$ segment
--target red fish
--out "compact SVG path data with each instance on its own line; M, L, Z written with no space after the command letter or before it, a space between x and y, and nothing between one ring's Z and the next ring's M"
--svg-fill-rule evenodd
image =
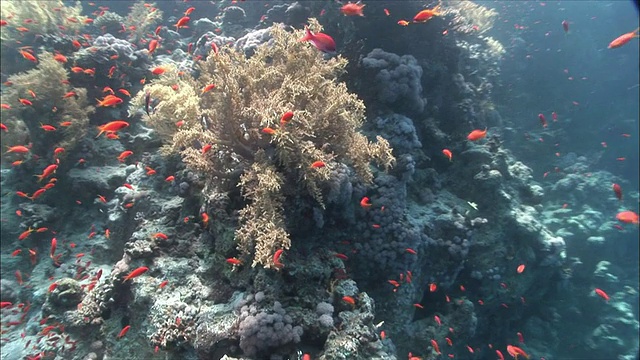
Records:
M242 261L236 258L228 258L227 257L226 262L233 265L241 265L242 263Z
M595 291L596 294L604 299L608 302L610 299L610 298L606 292L598 288L596 288Z
M165 240L169 239L168 238L168 236L163 233L159 233L161 232L155 234L154 233L153 238L159 238Z
M321 168L326 166L326 164L322 161L316 161L312 163L310 167L313 168Z
M513 357L517 359L518 356L522 356L526 358L527 359L529 359L529 355L523 350L517 346L509 345L507 347L507 352Z
M452 152L448 149L443 149L442 152L449 160L451 163L452 159Z
M177 30L181 28L186 27L190 20L190 17L186 16L185 16L181 18L180 18L174 26L176 27L176 31Z
M618 199L618 200L622 200L622 190L619 184L614 183L612 186L613 190L615 194Z
M117 105L122 103L123 101L122 99L117 97L113 95L107 95L107 96L102 99L103 100L96 99L98 102L97 106L100 107L107 107L111 106L114 107Z
M432 339L431 341L430 341L434 351L439 355L441 354L437 341Z
M476 141L486 137L487 130L486 128L483 130L479 130L477 129L472 131L467 137L468 140L471 141Z
M622 211L624 212L620 212L616 215L616 219L621 222L626 223L639 224L639 218L638 214L632 211Z
M36 57L32 54L27 51L21 50L19 50L19 52L23 57L24 58L35 63L39 62L38 61Z
M640 27L632 32L627 33L620 36L612 41L608 46L609 49L617 48L622 46L626 44L631 40L634 38L640 37L640 34L637 34L640 29Z
M298 41L308 41L312 43L317 49L323 52L336 52L336 45L334 39L330 36L326 34L319 32L314 34L309 30L307 26L305 26L305 36Z
M342 299L344 302L348 303L353 306L354 304L355 306L355 299L353 297L349 296L343 296Z
M121 330L117 336L117 339L119 339L126 335L126 334L129 330L131 326L129 325L127 325Z
M55 252L57 247L57 240L54 236L54 238L52 238L51 243L50 256L53 260L55 256Z
M101 134L105 132L110 133L116 132L125 128L129 126L129 123L125 121L120 120L116 120L100 126L98 126L99 133L96 137L96 138L100 136Z
M0 309L2 309L7 307L11 307L13 303L9 302L3 301L5 302L0 302Z
M54 54L54 60L55 60L62 63L66 63L68 60L64 55L60 54L56 54L55 56Z
M413 21L414 23L421 22L425 22L432 18L434 16L438 16L442 14L438 12L440 5L439 3L438 5L431 9L426 9L421 11L414 16Z
M38 182L39 182L48 177L56 171L58 167L59 166L55 164L51 164L44 169L41 175L36 175L34 176L38 177Z
M362 198L360 202L360 206L364 208L368 208L372 206L372 205L369 198L365 196L365 197Z
M134 151L126 150L122 152L117 158L119 162L124 162L126 158L132 155Z
M159 66L153 69L152 70L152 74L156 75L160 75L164 73L167 70L164 68Z
M340 11L346 16L364 16L363 11L362 13L364 6L365 8L365 4L361 4L360 2L354 3L349 2L341 7Z
M281 260L279 260L283 252L283 249L280 249L276 251L273 256L273 260L274 266L278 269L280 269L284 267L284 264L279 261Z
M209 91L215 88L215 85L213 84L209 84L205 86L202 90L201 94L205 94L204 93Z
M126 281L134 278L139 276L143 274L149 270L148 267L143 266L136 269L131 272L125 277L123 281Z
M150 41L148 45L149 54L151 54L157 49L158 45L158 40L154 39Z
M544 129L545 128L548 126L547 123L545 116L541 113L537 115L539 116L538 117Z
M282 116L280 120L280 126L282 127L286 125L286 124L290 122L294 115L295 114L291 111L286 111Z
M262 129L261 132L270 135L274 135L276 132L277 131L269 127L266 127Z
M518 266L517 269L517 273L519 273L519 274L523 272L525 270L525 266L526 265L522 264Z
M562 21L562 26L564 30L565 33L568 33L569 31L569 23L565 20Z
M557 121L558 117L556 112L552 112L552 119L555 123Z
M14 146L8 147L8 149L6 153L28 153L30 149L25 146L19 145Z
M184 16L189 16L195 9L195 7L191 7L189 8L185 11Z

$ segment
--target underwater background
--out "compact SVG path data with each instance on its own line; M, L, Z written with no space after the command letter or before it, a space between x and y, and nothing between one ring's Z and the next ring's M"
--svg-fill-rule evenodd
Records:
M638 11L631 1L251 1L21 1L0 3L1 118L0 223L1 359L519 359L636 359L639 347L638 101L639 93Z

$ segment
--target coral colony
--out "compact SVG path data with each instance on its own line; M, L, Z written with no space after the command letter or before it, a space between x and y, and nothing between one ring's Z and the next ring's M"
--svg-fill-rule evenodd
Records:
M560 359L565 358L632 359L638 348L638 286L624 268L637 269L637 259L618 260L635 251L628 238L638 234L637 185L592 165L592 159L575 153L559 154L553 170L539 172L515 155L516 141L507 141L518 128L499 115L494 97L506 51L517 51L517 40L508 49L488 32L500 20L498 11L469 2L281 2L227 1L195 2L69 2L24 0L1 3L2 74L1 266L1 359L392 359ZM541 130L552 132L564 114L544 110L539 117ZM635 46L634 31L614 40L610 49ZM563 21L559 33L567 37L579 26Z

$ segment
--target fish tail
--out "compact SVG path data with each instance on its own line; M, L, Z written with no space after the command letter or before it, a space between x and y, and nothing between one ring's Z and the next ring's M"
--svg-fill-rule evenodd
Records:
M313 35L309 29L308 26L305 26L305 36L298 41L307 41L312 39Z
M105 132L105 131L102 126L98 126L98 130L100 130L99 134L96 137L96 138L101 137L99 136Z

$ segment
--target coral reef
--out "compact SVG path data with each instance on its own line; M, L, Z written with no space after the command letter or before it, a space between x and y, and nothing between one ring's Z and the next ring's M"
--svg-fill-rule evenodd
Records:
M138 42L146 37L146 34L154 31L156 26L161 22L163 13L154 2L148 3L143 0L138 0L132 5L129 13L124 20L124 25L129 31L129 39L133 42Z
M22 1L12 1L4 2L0 10L0 17L8 22L19 26L26 27L27 32L20 31L15 28L2 26L0 33L0 38L4 47L8 41L24 41L26 37L34 37L38 34L59 34L72 33L81 29L85 25L86 16L81 15L82 10L82 6L80 1L75 2L74 6L68 6L62 1L47 1L26 0Z
M373 50L362 59L362 64L365 69L369 69L373 73L375 73L375 85L374 87L377 91L377 100L388 106L396 112L400 112L405 109L413 113L419 113L423 111L426 101L421 95L422 91L421 81L422 73L422 69L415 58L411 55L406 55L400 56L396 54L383 51L384 50L378 48Z
M185 163L194 170L208 174L208 187L232 187L239 183L249 204L240 213L240 226L237 231L238 247L244 256L254 253L253 265L273 266L272 255L279 249L289 249L290 242L279 205L284 201L282 195L295 190L299 194L308 194L322 205L321 184L330 178L330 169L343 162L352 166L364 182L371 182L372 174L369 164L372 160L387 168L394 162L388 143L379 136L377 143L371 143L357 131L363 122L364 110L363 104L341 84L335 82L335 76L346 65L343 59L323 60L316 50L298 41L303 32L288 33L278 26L270 28L273 37L268 46L259 47L253 56L247 59L243 53L224 48L217 54L211 53L205 62L200 65L200 76L197 80L186 77L178 85L178 99L170 86L173 80L163 80L151 84L132 101L133 110L143 106L145 91L172 112L181 107L178 114L167 113L158 105L158 113L144 117L167 138L167 130L179 120L185 120L168 145L172 153L180 153ZM288 124L276 122L286 111L293 111L293 120ZM169 106L187 98L194 99L175 107ZM212 83L216 88L205 93L202 89ZM202 147L206 144L211 146L205 157ZM320 160L324 167L311 166ZM265 133L264 128L274 129L272 134ZM295 58L290 56L293 50Z
M89 121L89 115L94 112L94 108L88 104L87 91L83 88L74 88L69 85L69 75L63 64L55 60L53 54L46 52L38 54L39 63L36 68L20 74L13 75L8 79L12 84L3 95L3 99L11 108L2 112L2 121L8 128L18 129L24 126L30 140L33 144L32 152L48 159L55 157L64 158L86 134ZM20 131L12 131L2 135L3 144L10 146L24 144L19 142L26 135L20 135ZM63 152L54 155L50 150L57 147L64 148ZM55 131L44 131L43 124L54 126ZM20 102L20 99L30 99L31 105L26 105ZM30 90L35 94L35 98L31 95Z

